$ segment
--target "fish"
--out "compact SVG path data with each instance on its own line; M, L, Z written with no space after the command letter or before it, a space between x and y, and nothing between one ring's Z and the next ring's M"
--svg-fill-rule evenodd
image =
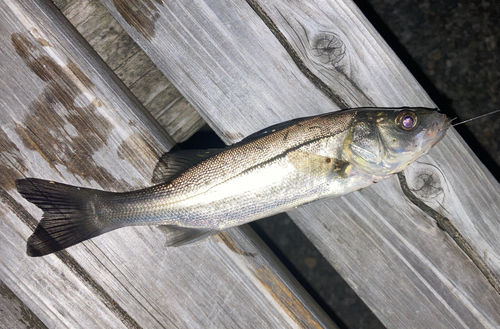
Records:
M81 187L35 178L24 178L16 181L17 190L23 197L43 210L42 219L27 242L27 254L33 257L46 255L69 247L118 228L141 225L160 225L167 237L166 246L179 246L194 242L217 233L222 230L293 209L320 199L337 197L367 187L401 171L417 158L425 154L445 136L451 120L437 110L420 107L403 107L399 108L356 108L310 117L296 119L272 126L251 135L236 144L220 149L196 150L181 150L168 153L161 158L155 170L156 177L152 186L135 191L111 192Z

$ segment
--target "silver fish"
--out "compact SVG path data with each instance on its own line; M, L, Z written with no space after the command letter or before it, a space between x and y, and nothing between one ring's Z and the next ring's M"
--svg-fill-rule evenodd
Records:
M168 232L167 245L177 246L195 241L224 229L276 214L319 199L338 196L361 189L401 171L414 160L427 152L444 136L449 124L447 117L435 110L423 108L360 108L294 120L273 126L255 134L232 146L219 150L171 152L164 156L158 169L162 183L136 191L116 193L77 187L34 178L17 180L17 189L21 195L44 211L43 217L32 236L28 239L27 254L31 256L42 256L68 247L117 228L138 225L162 225Z

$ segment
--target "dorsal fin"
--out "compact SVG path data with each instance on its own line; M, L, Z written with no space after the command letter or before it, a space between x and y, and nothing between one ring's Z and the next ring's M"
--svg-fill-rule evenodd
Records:
M179 150L166 153L161 156L154 170L153 174L152 183L157 184L169 181L188 169L193 166L225 150L225 147L220 149L194 150Z
M267 127L248 136L243 139L236 144L242 144L254 141L258 139L280 130L284 129L304 119L305 118L299 118L291 120L284 122L283 122Z

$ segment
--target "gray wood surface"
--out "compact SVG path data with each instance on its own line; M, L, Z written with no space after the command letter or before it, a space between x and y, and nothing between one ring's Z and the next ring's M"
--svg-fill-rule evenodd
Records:
M0 328L11 329L26 329L30 328L37 329L47 328L15 294L2 282L0 280Z
M122 191L148 186L158 157L173 145L173 141L151 119L149 115L50 1L18 1L2 0L0 4L0 55L2 63L9 63L0 67L0 219L0 277L7 288L41 321L49 328L156 328L160 327L193 328L264 328L335 327L325 316L248 228L231 230L184 248L165 248L163 232L154 227L140 227L117 230L58 253L39 258L29 258L25 253L27 240L41 216L41 211L18 194L14 186L15 178L36 177L82 186Z
M86 0L60 0L54 2L64 15L88 42L98 54L139 100L167 132L177 142L183 142L206 123L200 116L179 92L157 68L148 57L98 1Z
M126 6L121 1L101 0L148 55L227 143L232 143L253 132L282 120L336 110L340 108L368 105L387 106L433 106L431 100L351 1L298 1L290 2L244 1L213 1L171 2L129 1ZM388 328L496 328L500 326L500 297L495 288L498 276L499 242L500 186L478 161L454 130L450 129L446 138L425 157L406 171L411 191L436 212L446 217L472 251L464 252L464 246L437 225L432 213L414 205L404 194L396 177L361 191L333 200L321 201L288 213Z

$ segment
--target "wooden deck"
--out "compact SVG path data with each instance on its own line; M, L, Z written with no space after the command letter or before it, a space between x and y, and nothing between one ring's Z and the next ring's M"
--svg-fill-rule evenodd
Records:
M56 1L71 24L49 0L39 2L2 0L0 4L0 46L3 65L0 69L0 126L0 166L1 236L0 240L1 308L12 326L83 327L275 328L300 327L336 327L332 323L248 227L233 229L194 245L178 248L164 248L162 232L154 227L129 228L115 231L51 256L33 259L25 256L25 243L42 212L16 194L13 182L24 175L113 190L126 190L148 186L157 157L190 135L206 121L226 143L232 143L257 130L284 120L358 106L433 106L432 102L351 1L319 1L286 2L246 1L197 1L101 0L109 13L93 1ZM500 328L500 186L452 129L438 146L399 176L337 199L322 201L291 211L289 215L388 328Z

